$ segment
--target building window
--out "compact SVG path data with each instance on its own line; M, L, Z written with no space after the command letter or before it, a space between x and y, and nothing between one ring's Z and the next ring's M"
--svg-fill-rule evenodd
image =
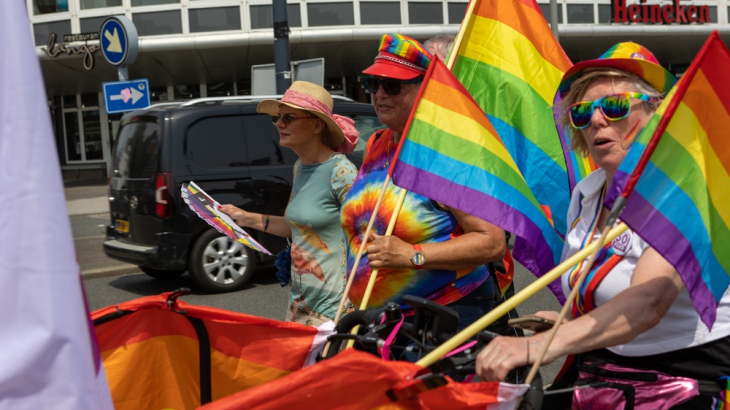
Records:
M409 24L444 24L442 3L430 2L408 2Z
M89 9L109 7L117 7L122 6L122 0L81 0L80 3L81 9Z
M548 4L539 4L539 6L545 18L548 22L549 24L550 20L550 5ZM556 5L559 7L557 8L558 18L558 24L563 24L562 4L560 3Z
M70 21L54 21L56 22L40 23L33 24L33 28L35 43L36 46L47 45L50 34L55 33L57 42L63 42L63 36L71 33L71 25Z
M151 102L165 102L169 100L168 93L168 89L165 85L160 87L149 87L150 97Z
M594 24L594 13L593 4L567 4L568 20L568 24Z
M251 29L256 29L273 28L273 13L271 5L253 5L249 7L250 13L250 17ZM287 16L289 27L301 27L301 13L300 4L287 4Z
M228 30L241 30L240 7L226 7L224 8L215 8L189 9L189 29L191 33L198 32L223 31Z
M208 84L206 88L207 88L207 97L218 97L235 96L234 83L219 83L217 84Z
M598 7L598 19L599 19L598 23L602 24L606 24L611 23L612 18L611 11L611 5L605 4L599 4Z
M63 96L63 110L64 132L66 155L66 162L104 161L100 116L100 111L98 105L98 97L96 93L78 95Z
M66 150L67 162L74 161L82 161L81 146L81 142L79 130L78 116L78 112L66 112L64 115L64 125L66 144Z
M361 24L365 25L378 24L401 24L401 11L400 7L401 3L397 2L366 2L360 1L360 16Z
M200 98L200 85L175 85L174 88L174 98L177 100L184 100L191 99Z
M333 2L331 3L307 3L308 21L310 27L321 26L354 25L354 14L353 3L347 2Z
M711 23L717 23L718 21L717 10L717 6L708 6L709 10L709 19ZM699 18L699 16L696 17Z
M102 24L109 16L100 16L102 17L80 18L80 27L81 33L99 32Z
M176 4L180 3L180 0L131 0L131 4L133 7L140 6L146 6L166 4Z
M468 3L455 3L449 2L447 6L448 8L448 12L449 24L461 24L464 17L467 9Z
M51 13L64 12L68 11L68 0L33 0L33 11L34 15L47 14Z
M132 19L137 29L139 36L146 36L170 34L177 34L182 33L181 11L177 10L155 12L147 13L133 14Z
M85 160L104 160L102 143L102 139L100 117L100 112L98 108L93 110L85 110L81 111L84 134Z

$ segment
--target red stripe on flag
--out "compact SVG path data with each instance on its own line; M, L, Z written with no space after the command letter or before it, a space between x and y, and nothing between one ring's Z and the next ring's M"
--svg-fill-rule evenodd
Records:
M494 20L510 27L523 35L529 40L544 59L564 73L573 65L554 37L547 22L540 9L533 1L491 0L482 0L476 5L474 13L481 17Z

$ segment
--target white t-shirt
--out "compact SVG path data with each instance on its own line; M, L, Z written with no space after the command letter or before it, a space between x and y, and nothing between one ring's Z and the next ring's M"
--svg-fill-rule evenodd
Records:
M643 356L663 353L704 344L730 335L730 293L726 290L719 304L716 320L711 331L706 327L693 307L687 290L684 288L666 314L656 326L644 332L628 343L607 348L612 352L625 356ZM597 211L602 189L606 180L605 171L598 169L577 184L573 192L567 219L570 228L579 216L581 218L567 235L562 255L563 261L580 250L582 243L590 228ZM611 243L615 254L626 254L623 258L607 275L594 292L594 302L596 307L601 306L630 286L634 269L641 255L649 246L642 238L628 230ZM561 277L562 290L566 296L571 292L568 283L569 272ZM594 240L600 237L600 232L596 232Z

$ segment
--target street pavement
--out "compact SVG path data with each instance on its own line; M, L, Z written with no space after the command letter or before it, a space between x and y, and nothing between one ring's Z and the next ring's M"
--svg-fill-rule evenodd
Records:
M191 289L192 293L180 298L188 303L207 306L279 320L284 318L288 297L288 288L281 288L275 276L275 270L271 266L258 268L253 280L245 289L235 292L213 295L204 293L195 288L187 273L175 279L164 281L154 279L142 273L137 266L123 263L107 258L102 248L106 225L110 223L106 185L97 184L82 186L71 186L66 188L66 201L77 253L90 309L95 310L145 296L156 295L184 287ZM549 290L543 289L518 307L519 314L523 315L542 310L559 310L560 306ZM536 279L521 265L516 263L515 286L518 291ZM544 382L552 381L562 365L563 359L541 369Z

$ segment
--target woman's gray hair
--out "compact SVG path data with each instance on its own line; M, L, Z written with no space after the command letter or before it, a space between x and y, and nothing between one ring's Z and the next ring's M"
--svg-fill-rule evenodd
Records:
M564 130L566 136L570 142L571 149L585 157L589 155L587 144L580 130L574 129L571 125L568 111L568 107L582 99L588 87L598 79L607 77L613 80L618 79L626 81L636 92L648 95L655 98L656 101L644 103L649 105L652 111L655 111L661 103L664 97L662 93L657 90L636 74L617 69L607 68L591 68L585 70L581 76L572 84L568 93L564 99L554 107L560 112L557 122L558 127Z

